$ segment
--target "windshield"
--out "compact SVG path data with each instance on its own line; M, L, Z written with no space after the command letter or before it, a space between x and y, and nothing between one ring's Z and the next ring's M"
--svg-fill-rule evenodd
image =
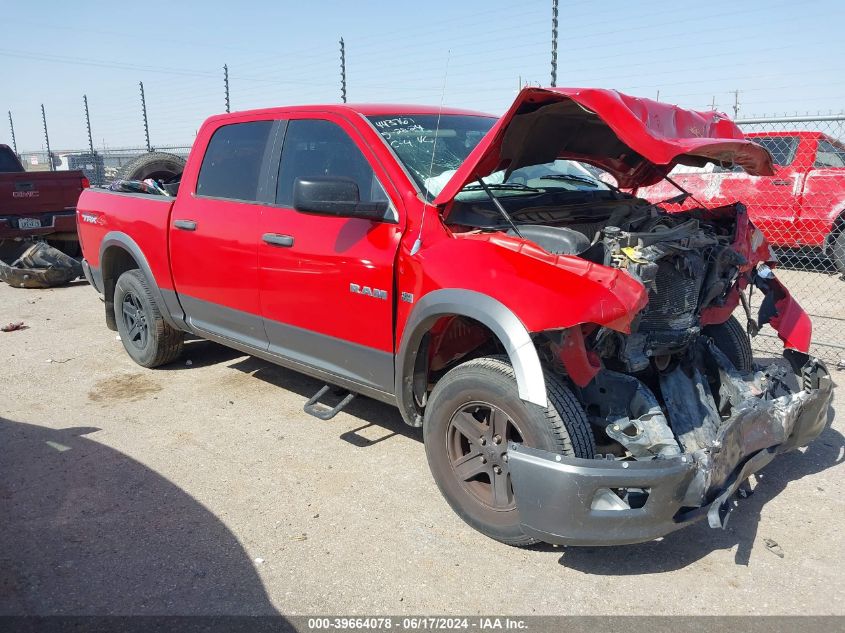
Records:
M466 115L441 115L438 126L438 114L405 116L372 116L368 118L423 191L432 197L437 194L425 184L447 172L451 175L466 158L482 138L496 122L497 118Z
M437 115L393 116L368 116L377 130L392 149L426 195L433 198L440 192L481 139L496 122L496 118L465 115L441 115L439 125ZM483 179L497 197L544 193L550 191L605 191L609 189L595 174L595 168L585 166L575 161L557 160L549 163L527 166L514 171L505 181L505 171L497 171ZM457 197L458 201L485 198L486 194L477 183L469 183Z

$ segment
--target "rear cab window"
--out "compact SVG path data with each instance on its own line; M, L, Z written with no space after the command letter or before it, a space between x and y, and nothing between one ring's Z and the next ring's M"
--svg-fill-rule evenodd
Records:
M22 172L23 170L20 163L10 147L0 147L0 173L9 173Z
M259 189L265 157L271 137L274 121L254 121L224 125L215 131L207 146L197 181L196 196L224 199L245 202L259 202Z

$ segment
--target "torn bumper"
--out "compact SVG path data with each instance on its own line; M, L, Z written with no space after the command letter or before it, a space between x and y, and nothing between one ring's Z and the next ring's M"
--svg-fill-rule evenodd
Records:
M712 527L724 527L736 492L749 476L770 462L777 454L805 445L819 435L826 425L828 408L832 397L832 383L824 363L811 358L802 370L803 390L770 400L758 399L746 402L736 415L721 427L713 447L674 457L649 460L584 459L564 456L511 443L508 452L514 495L525 534L549 543L568 545L622 545L652 540L706 517Z

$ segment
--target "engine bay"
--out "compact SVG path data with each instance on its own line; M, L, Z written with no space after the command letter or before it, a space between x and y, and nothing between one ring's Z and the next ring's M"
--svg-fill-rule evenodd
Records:
M594 371L578 380L562 355L565 339L571 332L550 334L544 351L547 363L570 375L592 427L599 452L615 460L655 460L690 455L702 463L711 459L732 429L754 424L756 402L771 402L783 397L784 412L798 409L802 392L799 382L809 358L804 354L786 355L794 370L779 363L766 368L753 367L746 332L726 338L724 327L740 328L739 322L702 325L702 311L727 306L741 274L749 281L758 277L737 243L737 216L745 211L741 204L714 209L670 213L646 201L614 192L564 205L520 208L513 199L502 198L513 205L508 214L514 221L510 228L501 225L500 218L478 203L453 210L449 220L470 231L499 231L532 242L551 254L572 256L624 271L642 283L648 294L648 303L636 317L628 334L605 327L584 325L577 334L587 354L597 363ZM615 497L635 496L636 490L613 490ZM742 337L748 350L734 349ZM698 493L708 488L711 482L702 482Z

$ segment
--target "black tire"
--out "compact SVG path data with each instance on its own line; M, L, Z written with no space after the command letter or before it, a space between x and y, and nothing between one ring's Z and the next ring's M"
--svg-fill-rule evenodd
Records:
M151 152L139 156L125 164L117 171L115 180L143 180L149 178L166 182L170 182L182 174L186 161L182 158L174 154L161 152Z
M746 331L735 317L731 316L727 321L721 324L707 326L703 328L703 333L713 339L715 344L728 358L734 365L739 372L744 374L753 371L753 354L750 339Z
M572 456L593 458L595 443L584 409L567 386L557 377L549 373L545 375L549 406L543 408L519 399L513 368L506 357L479 357L452 368L435 386L425 410L423 434L428 463L439 489L452 508L467 524L489 537L509 545L526 546L538 542L522 532L507 468L506 451L497 456L494 451L503 451L509 439L521 441L527 446ZM465 467L488 469L466 480L455 469ZM467 425L472 435L478 426L477 441L470 442L460 429ZM497 428L504 431L504 437L494 432ZM490 413L485 423L485 406Z
M184 333L171 327L165 322L151 294L147 280L139 269L134 269L123 273L116 283L114 297L114 307L118 331L125 350L136 363L148 369L175 361L182 354Z
M839 274L845 275L845 230L840 228L830 239L829 250L829 256L831 261Z

